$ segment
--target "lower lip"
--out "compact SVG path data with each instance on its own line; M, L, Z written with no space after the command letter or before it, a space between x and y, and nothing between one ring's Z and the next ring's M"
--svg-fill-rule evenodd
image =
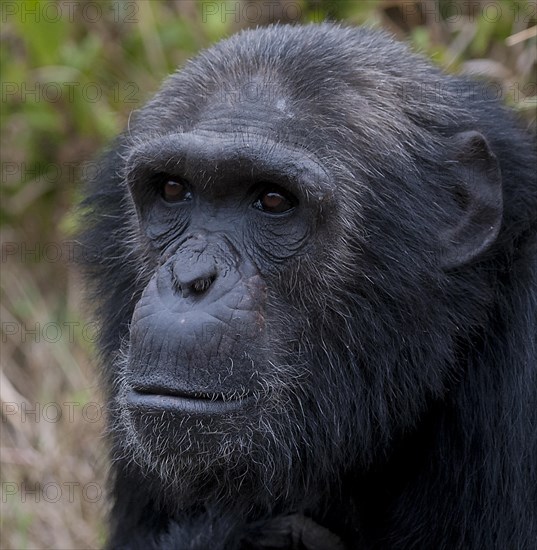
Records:
M219 415L240 412L253 403L253 398L249 397L227 401L158 394L147 394L134 391L130 391L127 396L127 402L129 407L146 412L158 414L164 411L168 412L195 415Z

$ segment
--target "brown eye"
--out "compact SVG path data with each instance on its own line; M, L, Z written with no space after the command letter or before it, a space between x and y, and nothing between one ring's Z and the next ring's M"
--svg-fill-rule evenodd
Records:
M277 191L263 192L254 203L254 207L265 212L279 214L290 210L295 206L294 201Z
M165 201L172 203L188 201L192 198L192 194L189 190L186 184L182 182L171 180L167 180L164 184L162 188L162 196Z

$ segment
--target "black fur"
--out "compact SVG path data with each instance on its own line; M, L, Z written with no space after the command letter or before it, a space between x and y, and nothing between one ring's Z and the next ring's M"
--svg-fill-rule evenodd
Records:
M334 549L534 549L537 539L537 193L535 144L518 126L510 112L488 96L486 86L445 75L381 32L327 25L302 27L278 26L240 33L204 52L166 82L162 90L135 116L89 182L85 207L86 270L101 327L102 377L109 407L113 473L110 548L215 549L279 548ZM136 163L151 165L146 143L164 143L202 129L242 132L244 150L254 146L261 165L274 142L288 146L320 166L319 197L309 196L316 213L297 218L308 227L308 243L296 255L264 263L260 256L277 252L268 245L237 252L254 263L265 290L252 291L263 298L266 335L249 352L258 392L254 410L222 418L215 441L207 440L208 427L202 421L187 428L173 417L155 421L142 413L137 429L124 400L136 374L159 364L133 355L128 337L134 310L146 285L172 253L149 243L142 216L145 198L137 199L132 178L145 182ZM203 186L217 180L222 160L216 158L197 167ZM210 360L225 363L235 353L212 343ZM243 363L230 382L243 389L248 373ZM164 351L163 372L177 367ZM233 242L246 238L225 227ZM206 387L215 387L210 367ZM290 178L296 174L283 162Z

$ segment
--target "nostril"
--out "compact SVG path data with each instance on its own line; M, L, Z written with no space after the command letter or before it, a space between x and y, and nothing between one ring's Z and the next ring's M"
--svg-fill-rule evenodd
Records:
M200 295L206 292L210 287L213 283L216 278L216 275L210 275L212 276L200 277L193 280L180 282L179 284L183 299L192 295Z
M181 293L183 298L195 296L199 297L208 291L218 277L218 270L214 257L203 250L201 252L188 249L177 254L177 258L170 264L172 281L176 291Z
M191 284L192 290L197 294L203 293L208 290L214 281L216 276L211 276L209 277L199 278Z

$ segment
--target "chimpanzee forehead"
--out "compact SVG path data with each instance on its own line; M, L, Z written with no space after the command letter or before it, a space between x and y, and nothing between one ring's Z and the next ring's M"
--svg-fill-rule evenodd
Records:
M296 112L290 99L290 95L279 82L277 78L266 75L253 75L234 82L228 82L212 91L200 113L197 127L201 129L209 129L217 131L257 131L261 133L272 134L277 133L284 125L287 129L290 123L296 122Z

